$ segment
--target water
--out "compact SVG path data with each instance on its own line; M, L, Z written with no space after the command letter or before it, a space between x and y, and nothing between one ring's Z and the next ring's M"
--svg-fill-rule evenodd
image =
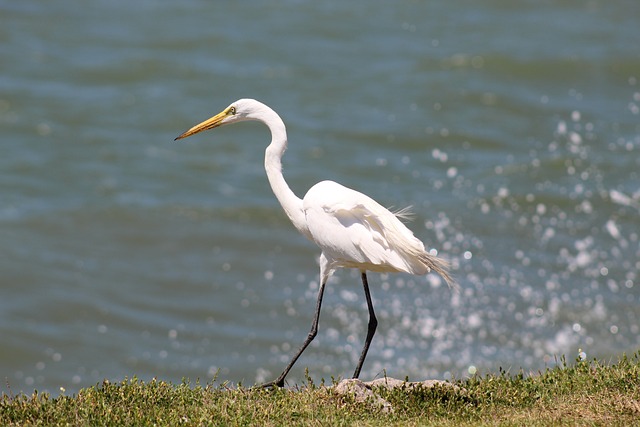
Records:
M415 206L414 232L452 261L462 292L453 295L435 276L369 275L380 324L361 377L457 378L504 368L536 371L555 364L558 355L612 358L639 348L640 258L640 54L639 4L635 1L607 2L355 2L118 2L97 0L88 5L0 1L0 121L2 128L0 167L0 338L0 376L10 392L40 390L73 392L101 381L134 376L179 382L182 378L250 383L274 379L307 334L317 291L317 249L294 231L270 191L261 165L269 133L257 123L220 129L174 144L173 137L243 96L261 99L279 112L288 126L290 146L284 159L286 179L300 196L316 181L332 179L371 195L388 207ZM351 375L365 335L367 311L357 272L341 271L329 281L318 336L288 377L292 384L303 379L305 366L315 380Z

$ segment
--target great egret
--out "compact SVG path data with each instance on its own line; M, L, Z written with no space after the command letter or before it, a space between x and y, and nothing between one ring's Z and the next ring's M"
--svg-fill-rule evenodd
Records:
M277 113L265 104L252 99L240 99L230 105L218 114L196 125L178 136L176 140L224 125L247 121L258 121L264 123L271 131L271 144L266 148L265 159L266 173L273 192L296 229L320 247L320 286L311 330L303 344L277 379L262 386L267 387L283 387L285 378L294 364L317 334L320 311L326 283L328 278L336 268L357 268L360 272L369 313L368 329L364 345L353 378L358 378L377 326L377 322L368 284L366 272L403 272L420 275L435 271L452 287L453 281L448 272L448 264L425 250L424 244L398 219L399 213L394 214L366 195L331 181L322 181L310 188L303 199L298 198L289 187L283 176L281 159L287 146L287 138L285 125Z

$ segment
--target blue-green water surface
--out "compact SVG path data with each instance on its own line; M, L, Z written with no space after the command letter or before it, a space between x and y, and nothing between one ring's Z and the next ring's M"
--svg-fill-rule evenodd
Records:
M318 285L317 248L294 230L270 191L262 165L269 134L261 124L245 124L216 130L175 143L175 136L242 97L254 97L276 109L289 127L289 148L284 158L286 180L300 197L316 182L329 178L359 190L392 208L413 205L415 234L450 260L462 291L453 294L435 276L369 275L379 326L361 377L458 378L499 369L535 371L555 364L558 356L612 358L640 347L640 5L635 1L365 1L162 1L20 2L0 0L0 376L11 392L41 390L73 392L101 381L130 377L228 382L248 385L275 378L308 333ZM367 310L357 271L339 271L329 282L320 323L320 333L289 376L290 385L301 382L306 366L314 380L351 376L366 333Z

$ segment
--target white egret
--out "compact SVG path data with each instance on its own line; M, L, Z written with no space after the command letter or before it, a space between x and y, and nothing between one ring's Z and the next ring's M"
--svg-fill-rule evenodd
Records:
M357 268L360 272L369 313L368 329L364 345L353 378L358 378L377 326L377 322L368 284L366 272L403 272L420 275L435 271L451 286L454 282L448 273L448 263L426 251L424 244L398 219L399 213L394 214L366 195L331 181L323 181L314 185L302 199L296 196L283 177L281 160L287 145L286 126L276 112L264 104L252 99L242 99L233 103L218 114L189 129L175 139L181 139L209 129L244 121L258 121L264 123L271 131L271 144L266 148L265 159L266 173L273 192L296 229L320 247L320 286L311 330L303 344L277 379L262 386L269 387L283 387L285 378L297 360L317 334L320 311L326 283L328 278L336 268Z

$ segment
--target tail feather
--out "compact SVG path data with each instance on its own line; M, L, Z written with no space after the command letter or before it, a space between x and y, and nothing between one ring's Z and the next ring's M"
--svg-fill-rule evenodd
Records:
M441 276L445 281L449 287L455 291L459 291L459 286L452 277L449 273L450 264L445 260L436 256L432 255L428 252L424 252L420 257L420 259L424 265L428 267L431 271L435 272Z

